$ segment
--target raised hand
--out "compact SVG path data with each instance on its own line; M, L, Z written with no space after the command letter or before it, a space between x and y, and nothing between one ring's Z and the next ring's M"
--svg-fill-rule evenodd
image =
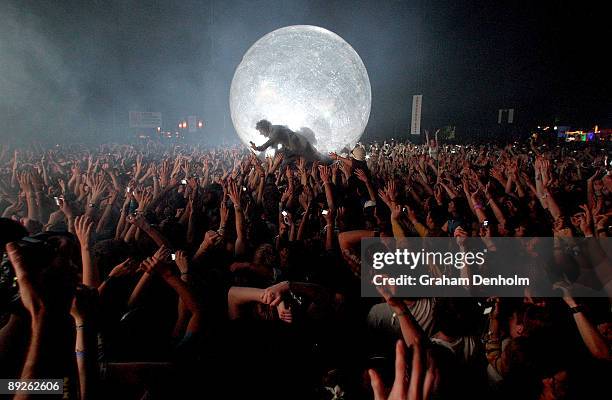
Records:
M73 177L76 177L80 175L81 173L80 164L78 161L74 161L71 167L71 172Z
M227 206L225 201L222 201L220 205L220 228L225 226L228 220L229 216L229 209Z
M356 169L354 172L357 178L361 181L367 184L369 180L367 176L363 170L361 169Z
M175 254L175 262L177 265L181 273L184 274L188 272L189 265L189 261L186 252L182 250L178 250Z
M603 233L603 236L607 236L607 228L609 225L608 221L609 223L610 217L607 215L596 215L594 218L596 230L598 234L598 236Z
M282 153L276 153L274 157L274 160L272 166L272 170L275 170L282 162L284 158L284 154Z
M224 238L215 231L210 230L205 233L204 239L200 246L201 250L205 251L211 248L216 247L222 243L223 239Z
M469 195L474 205L481 204L482 204L481 188L478 189Z
M391 199L389 197L386 191L382 189L379 189L378 192L379 197L380 197L385 204L391 209L393 207L393 203Z
M71 207L69 203L65 198L61 197L58 198L59 203L59 207L60 209L68 219L73 217L73 212Z
M351 166L348 164L343 162L338 166L347 180L350 176L351 174Z
M170 180L169 185L173 185L178 183L178 178L181 168L181 158L182 160L181 156L177 157L174 163L173 168L170 174Z
M434 188L434 196L438 204L442 204L444 199L442 188L443 187L439 184L436 184Z
M159 172L160 185L165 188L168 184L170 171L168 160L164 160L161 165Z
M397 195L397 191L395 183L396 182L392 179L387 182L385 189L386 193L391 202L395 203L397 199L396 200Z
M153 194L149 192L139 191L140 190L136 190L132 192L135 199L138 203L138 206L137 210L140 211L144 211L148 205L152 202L153 198Z
M28 194L32 193L32 189L33 191L30 175L28 172L22 172L17 175L17 179L22 191L27 194Z
M88 321L95 316L96 308L98 300L98 292L96 288L81 285L76 288L75 294L71 308L70 313L74 319L77 326L81 325L86 321Z
M337 162L333 162L335 163L332 163L330 168L331 170L331 179L333 180L336 175L339 168L339 164Z
M469 235L468 234L461 226L458 226L454 231L454 236L458 246L462 247L463 246L464 246L467 239Z
M407 372L406 351L404 342L400 340L396 344L395 377L393 385L390 391L386 390L383 382L379 374L373 369L368 369L375 400L425 400L429 398L435 380L432 375L433 370L427 370L427 377L423 366L426 357L420 344L413 346L410 376L407 376Z
M391 213L391 215L390 216L393 221L397 221L400 220L402 213L402 207L400 204L396 203L392 203L392 205L390 209Z
M281 197L281 202L282 204L286 204L293 196L293 187L288 185Z
M567 227L565 226L565 222L563 218L564 217L559 217L554 221L553 226L553 233L554 237L558 238L565 237L573 237L572 231Z
M293 173L289 165L286 165L284 174L288 182L288 184L290 187L293 183Z
M146 172L140 180L142 182L148 178L151 177L155 176L156 172L156 166L153 162L149 164L149 166Z
M67 188L65 180L59 177L58 182L59 187L60 185L61 193L65 195L66 193L66 188Z
M241 206L241 191L239 187L236 182L232 181L230 181L228 185L228 195L230 199L234 205L235 208L240 208Z
M189 178L190 168L189 160L186 158L185 157L181 166L180 164L180 169L183 173L184 175L184 179L188 179Z
M88 247L91 241L92 229L94 225L92 220L87 216L82 215L76 217L74 223L75 233L80 243L81 247Z
M297 160L296 165L300 173L305 173L306 161L303 157L301 157Z
M148 226L148 223L146 219L142 213L135 213L133 214L129 214L127 217L127 221L130 223L143 230L146 230Z
M310 209L313 199L312 193L308 187L304 187L304 189L300 195L299 197L299 201L303 209L306 211Z
M319 165L318 167L319 171L319 175L323 183L329 183L331 179L331 168L325 165Z
M171 258L171 254L170 249L164 246L160 246L160 247L154 254L151 258L152 262L152 271L159 273L163 277L167 277L172 274L172 270L170 262Z
M571 292L572 284L567 279L563 279L554 283L552 287L554 289L558 289L562 291L562 297L568 306L572 308L578 305L574 299Z
M32 189L36 192L42 191L43 187L43 180L39 172L35 170L31 172L30 173L30 180L32 187Z
M108 204L109 204L113 205L116 201L119 195L119 191L118 191L114 189L109 189L109 193Z
M91 202L95 204L99 201L108 188L108 184L105 180L103 175L97 175L93 180L93 184L91 194Z
M579 226L581 230L585 236L593 236L593 231L592 224L593 220L590 208L585 204L579 206L585 212L579 216Z
M318 165L319 167L319 161L316 160L312 162L311 173L312 178L316 181L317 179Z
M134 178L137 179L142 171L142 166L143 158L142 154L138 154L136 157L135 166Z
M137 271L137 265L131 257L129 257L124 261L113 268L109 274L109 277L113 277L130 276L134 275Z

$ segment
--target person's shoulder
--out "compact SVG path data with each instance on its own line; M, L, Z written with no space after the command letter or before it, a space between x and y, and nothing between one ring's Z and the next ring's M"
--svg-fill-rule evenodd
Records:
M274 132L279 133L285 133L292 132L290 128L289 128L285 125L272 125L271 129L274 134Z

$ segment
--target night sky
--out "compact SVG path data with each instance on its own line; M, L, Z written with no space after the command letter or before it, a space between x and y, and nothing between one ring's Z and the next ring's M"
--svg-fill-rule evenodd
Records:
M116 139L127 136L127 111L162 111L167 129L187 115L201 115L207 121L207 134L235 136L229 115L228 94L233 72L245 51L260 37L277 28L297 24L313 24L334 31L351 44L360 55L368 71L372 87L373 104L366 137L400 136L409 133L412 94L423 93L423 127L430 129L453 123L461 133L495 128L498 108L515 108L517 124L524 127L550 121L584 128L596 123L612 128L612 69L608 59L612 26L602 7L590 6L586 2L536 1L527 2L493 1L259 1L255 0L195 1L33 1L3 0L0 4L0 137L30 139L54 136L61 140Z

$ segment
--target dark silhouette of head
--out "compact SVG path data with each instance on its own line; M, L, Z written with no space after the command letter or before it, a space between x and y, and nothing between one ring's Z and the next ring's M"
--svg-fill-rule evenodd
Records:
M271 124L268 120L262 119L256 123L256 130L257 130L263 135L267 137L269 136L271 129Z
M28 235L27 229L20 224L16 221L6 218L0 218L0 256L4 253L6 244L10 242L16 241Z

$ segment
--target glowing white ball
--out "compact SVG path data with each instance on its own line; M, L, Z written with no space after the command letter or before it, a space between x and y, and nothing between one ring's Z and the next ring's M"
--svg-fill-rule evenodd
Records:
M235 72L230 89L230 107L233 124L242 141L246 144L252 141L259 145L267 141L255 128L256 121L267 118L272 124L285 125L297 132L305 127L313 131L316 138L315 146L320 152L337 151L346 146L352 147L360 138L368 122L371 106L371 87L366 69L361 59L354 49L338 35L330 31L316 26L298 25L281 28L269 33L261 38L247 51Z

